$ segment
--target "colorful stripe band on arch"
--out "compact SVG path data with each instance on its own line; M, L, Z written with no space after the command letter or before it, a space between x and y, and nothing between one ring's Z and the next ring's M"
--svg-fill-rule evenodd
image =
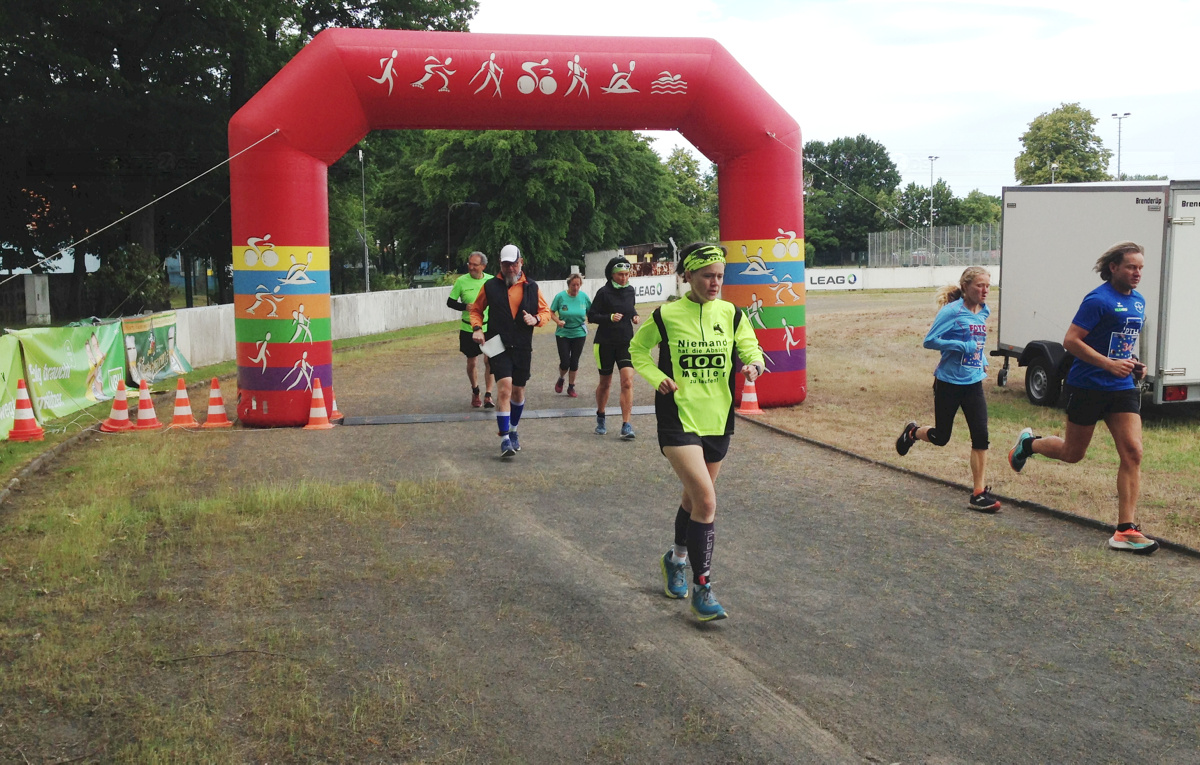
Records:
M330 29L319 34L231 119L229 130L233 257L239 391L237 414L246 425L294 427L308 422L314 379L332 387L327 168L373 129L546 129L677 130L716 165L719 178L721 238L729 251L725 297L745 309L768 356L768 373L756 385L763 406L795 405L806 397L801 135L797 124L716 41L706 39L537 36L378 30Z

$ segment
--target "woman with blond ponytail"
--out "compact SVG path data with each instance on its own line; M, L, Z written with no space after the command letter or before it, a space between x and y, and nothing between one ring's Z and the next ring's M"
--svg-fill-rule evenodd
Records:
M970 460L973 488L967 507L992 514L1000 509L1000 503L985 484L986 456L989 443L987 406L982 385L988 364L984 351L987 335L986 323L990 313L986 300L990 287L990 275L984 267L973 266L964 270L958 283L940 289L936 298L940 309L924 341L924 348L941 351L941 359L935 371L934 392L935 425L919 426L915 421L907 423L896 442L896 451L903 457L918 440L941 447L949 442L957 411L962 409L967 422L972 444Z

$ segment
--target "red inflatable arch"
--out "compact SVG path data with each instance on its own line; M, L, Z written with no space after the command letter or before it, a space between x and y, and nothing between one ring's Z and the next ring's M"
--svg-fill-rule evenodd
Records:
M240 420L253 426L294 426L308 423L314 378L327 390L332 386L327 168L373 129L630 129L677 130L716 165L719 173L721 237L730 254L724 297L745 308L768 357L769 373L756 384L759 402L769 407L802 402L806 389L801 138L798 126L720 45L708 39L571 37L338 29L321 32L231 119L229 130L231 156L261 141L230 163L235 304Z

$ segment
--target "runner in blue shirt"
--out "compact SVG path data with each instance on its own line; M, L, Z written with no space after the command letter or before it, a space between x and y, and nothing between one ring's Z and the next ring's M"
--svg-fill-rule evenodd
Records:
M896 451L905 456L918 439L940 447L949 443L956 413L961 407L967 422L972 444L970 460L973 488L967 507L983 512L994 513L1002 506L985 484L986 457L989 444L987 406L982 385L988 364L984 353L987 337L986 323L991 313L985 302L990 289L990 274L984 267L972 266L963 271L958 284L943 288L938 294L939 311L924 341L924 348L942 352L935 374L934 392L935 426L920 426L914 421L907 423L896 442Z
M1146 370L1135 353L1145 318L1145 299L1135 288L1140 282L1145 259L1143 247L1133 242L1121 242L1110 247L1097 261L1095 268L1105 283L1086 295L1062 343L1075 359L1066 379L1067 419L1064 436L1035 437L1031 428L1023 429L1009 455L1010 466L1019 473L1030 456L1041 455L1067 463L1078 463L1086 454L1097 422L1103 418L1114 440L1120 461L1117 475L1118 523L1109 548L1151 555L1160 544L1142 534L1135 522L1137 501L1140 488L1140 463L1142 458L1141 395L1139 384Z

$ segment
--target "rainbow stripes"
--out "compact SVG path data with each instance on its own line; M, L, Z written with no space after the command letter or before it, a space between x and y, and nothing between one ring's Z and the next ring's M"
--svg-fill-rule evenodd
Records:
M806 330L804 242L788 232L780 232L782 236L764 240L738 240L722 242L728 253L722 297L743 309L755 331L766 358L769 374L758 386L760 400L768 404L788 397L779 387L805 386L806 364ZM794 381L774 376L793 372Z
M250 399L239 404L239 416L246 415L250 425L257 416L269 415L270 410L292 409L310 399L315 378L328 388L332 382L332 342L329 255L329 247L274 246L266 235L233 250L236 346L240 395Z

